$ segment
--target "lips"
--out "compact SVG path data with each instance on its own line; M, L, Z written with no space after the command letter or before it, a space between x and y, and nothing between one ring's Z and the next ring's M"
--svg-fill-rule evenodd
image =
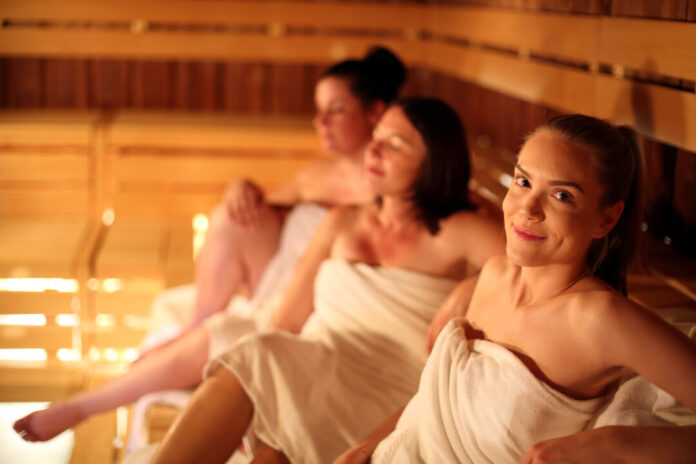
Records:
M513 230L516 236L522 240L529 241L537 241L544 240L546 237L535 232L530 229L515 225L513 225Z
M373 166L368 166L366 170L367 170L367 172L376 176L382 176L384 175L384 171L377 167Z

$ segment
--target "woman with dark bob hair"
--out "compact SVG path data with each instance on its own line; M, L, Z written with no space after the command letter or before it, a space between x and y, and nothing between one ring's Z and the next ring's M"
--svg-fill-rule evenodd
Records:
M483 261L504 251L503 233L498 221L474 211L466 192L469 175L468 155L460 121L453 110L438 99L408 98L396 101L379 121L366 151L364 168L371 191L379 200L363 206L334 209L325 220L301 262L274 322L290 328L297 334L273 331L248 336L209 365L204 379L176 426L169 432L153 461L158 462L224 462L240 443L246 431L295 462L327 463L388 417L416 391L418 378L426 359L426 335L433 316L459 279L473 279Z
M696 344L656 315L625 297L626 270L635 253L641 218L643 161L633 130L583 115L553 117L530 136L519 153L512 183L503 203L507 255L491 258L481 270L475 290L462 306L461 317L451 321L444 327L426 364L418 390L401 415L397 415L341 457L340 462L404 463L408 462L519 463L632 462L693 462L694 444L684 446L695 429L608 427L582 432L608 394L624 375L637 373L674 396L692 410L696 410ZM679 455L686 450L692 457Z

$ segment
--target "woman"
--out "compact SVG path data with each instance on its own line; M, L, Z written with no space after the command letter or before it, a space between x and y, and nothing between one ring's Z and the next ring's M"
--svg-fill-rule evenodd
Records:
M380 201L366 206L334 210L321 227L303 259L275 322L302 334L271 332L249 336L212 363L203 382L155 457L155 462L222 462L238 447L247 427L259 440L284 453L291 462L330 462L341 450L387 417L415 391L418 377L426 358L425 343L429 323L457 279L473 276L482 262L503 250L502 232L497 221L473 211L466 190L470 170L461 125L454 111L439 100L413 98L398 100L379 121L364 159L369 185Z
M93 390L53 404L47 409L35 412L17 421L13 428L28 441L47 440L95 414L128 404L148 393L162 390L191 388L199 383L202 369L209 357L229 347L240 335L254 330L272 314L275 296L283 292L297 263L314 231L325 215L325 209L316 205L301 205L289 215L281 238L286 206L302 201L326 204L360 204L372 198L364 182L362 170L363 151L370 139L373 128L389 102L395 98L405 78L405 69L396 56L384 48L374 48L361 60L349 60L338 63L326 70L317 84L315 94L317 110L314 122L323 149L338 156L317 162L295 177L289 184L265 198L260 189L248 181L241 181L228 190L225 203L214 210L211 216L211 225L197 263L196 292L190 319L181 334L171 341L148 352L135 363L127 373ZM223 313L224 309L240 285L245 285L252 297L252 309L263 317L260 322L243 314L243 306L238 307L241 317ZM170 294L170 299L187 298L176 291Z
M632 130L585 116L573 115L552 118L530 136L519 154L513 182L503 204L508 256L493 258L483 268L464 318L451 321L440 334L422 375L418 393L407 405L394 432L376 446L392 427L388 423L341 458L341 462L363 462L374 451L371 462L474 462L517 463L535 443L523 462L545 462L559 450L575 446L573 459L585 458L590 462L608 462L621 457L619 447L605 455L595 454L614 430L596 430L558 441L545 441L581 432L603 398L627 371L637 372L696 411L696 348L691 341L651 312L625 298L626 270L635 252L641 206L642 159Z

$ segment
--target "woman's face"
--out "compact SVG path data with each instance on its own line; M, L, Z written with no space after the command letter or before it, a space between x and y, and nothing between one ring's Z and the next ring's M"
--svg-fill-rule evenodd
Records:
M372 140L367 147L364 160L366 176L373 192L378 196L391 195L402 195L410 193L415 182L420 174L423 161L426 155L426 147L421 135L410 122L399 106L393 106L387 110L379 121L373 133Z
M521 266L536 266L552 264L563 264L584 265L584 260L592 240L606 235L618 219L623 205L600 209L598 205L602 190L589 169L591 153L585 148L569 141L554 132L542 130L530 138L522 148L515 169L513 182L503 202L508 257Z
M351 93L348 79L334 77L325 77L319 81L315 89L315 102L317 111L313 121L316 130L323 150L340 155L360 155L365 146L369 142L373 128L380 115L375 113L378 105L372 105L376 108L365 109L360 101Z

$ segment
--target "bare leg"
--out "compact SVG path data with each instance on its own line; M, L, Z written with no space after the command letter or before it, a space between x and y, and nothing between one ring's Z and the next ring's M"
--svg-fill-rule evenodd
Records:
M231 220L224 205L219 205L210 213L210 224L205 243L200 252L196 266L196 287L197 293L192 314L188 326L193 327L212 314L224 309L242 284L246 284L252 294L264 270L278 248L285 213L281 209L265 205L260 213L260 224L257 228L243 227Z
M167 434L151 463L188 463L193 462L224 463L239 446L253 415L253 404L243 389L238 379L228 369L219 369L216 373L204 381L197 389L181 415Z
M113 409L131 403L147 393L168 389L176 389L191 388L200 382L202 370L208 358L209 339L208 328L200 326L175 340L162 349L131 366L128 372L88 392L78 394L65 400L51 404L47 409L34 412L14 423L14 429L28 441L45 441L95 414Z
M252 464L291 464L287 457L280 451L267 446L258 452L254 457Z

